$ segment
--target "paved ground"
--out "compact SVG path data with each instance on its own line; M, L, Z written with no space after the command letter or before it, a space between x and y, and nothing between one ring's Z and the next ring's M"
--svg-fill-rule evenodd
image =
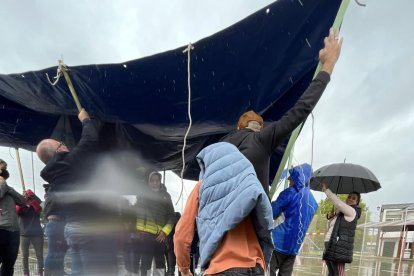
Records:
M354 255L354 260L352 264L346 266L346 275L349 276L414 276L414 260L410 261L403 261L399 267L398 259L370 257L365 256L360 259L358 255ZM325 266L323 262L320 258L320 256L302 256L297 258L297 260L295 264L293 276L327 275ZM31 247L30 251L29 268L32 273L37 271L37 267L36 263L35 254L32 248ZM15 276L23 276L23 269L20 255L19 254L15 267ZM67 254L65 261L67 272L69 272L70 264L70 259ZM117 274L123 276L127 274L120 266L120 271L124 271ZM38 274L31 274L32 276Z

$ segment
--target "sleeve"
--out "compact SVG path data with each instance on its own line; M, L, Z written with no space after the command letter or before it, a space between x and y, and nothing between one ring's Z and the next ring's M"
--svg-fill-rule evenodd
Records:
M277 199L271 203L273 215L273 219L276 219L282 212L286 206L290 203L293 196L294 191L292 189L288 188L280 193Z
M67 158L68 162L72 164L76 164L77 162L81 162L90 153L96 151L99 143L99 134L102 124L99 120L91 118L92 119L87 119L82 122L82 131L81 138L78 143L70 152Z
M8 191L8 187L6 181L1 181L0 184L0 199L4 197Z
M190 250L196 227L196 223L195 218L197 214L198 210L199 202L199 191L201 184L199 181L191 193L187 201L186 206L182 215L176 226L174 238L174 252L176 256L177 264L180 272L185 272L189 270L190 266Z
M330 80L330 74L321 70L303 94L292 108L279 120L271 123L260 132L259 137L266 150L271 154L282 141L298 126L302 123L313 110Z
M25 211L29 208L17 205L16 206L16 212L18 216L21 216L24 212L25 214Z
M23 206L21 207L26 207L27 205L25 197L14 190L13 188L9 187L8 188L8 193L14 200L16 205Z
M332 202L336 209L343 213L344 214L344 218L349 222L355 219L356 215L356 213L355 209L351 206L348 205L338 198L330 189L326 189L325 192L325 193L327 196Z
M31 207L35 210L35 212L39 214L42 210L42 207L41 207L39 202L35 199L33 199L28 202Z
M170 196L168 195L167 201L168 201L166 206L167 208L167 212L168 220L167 222L161 230L162 231L167 235L169 235L173 228L175 223L175 220L174 207Z

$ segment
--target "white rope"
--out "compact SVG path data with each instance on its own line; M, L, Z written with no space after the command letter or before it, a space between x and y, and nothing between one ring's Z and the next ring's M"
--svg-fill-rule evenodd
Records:
M194 48L190 42L187 47L183 52L184 53L188 52L187 53L187 71L188 93L188 110L189 124L183 140L182 156L182 160L181 181L181 189L179 197L176 203L176 206L183 195L184 185L184 178L183 178L185 167L185 151L187 139L187 137L190 131L192 125L191 108L191 85L190 81L191 77L190 66L191 62L190 61L190 53L193 48L194 50Z
M49 83L53 86L55 86L58 82L62 74L62 68L63 60L59 60L59 65L57 69L57 72L55 77L52 77L56 80L53 82L51 81L48 74L46 72L46 76Z
M311 111L312 123L312 130L311 147L311 166L313 170L313 165L314 149L314 116L312 112Z

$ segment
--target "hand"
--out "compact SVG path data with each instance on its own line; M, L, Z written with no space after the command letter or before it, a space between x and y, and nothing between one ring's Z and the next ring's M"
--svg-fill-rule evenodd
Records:
M184 276L193 276L193 275L190 270L188 270L184 272L181 272L181 275Z
M332 30L334 29L330 27L329 36L324 38L324 48L320 50L319 55L320 61L322 64L322 68L321 70L331 74L336 63L339 57L341 49L343 38L339 39L338 36L338 30Z
M82 122L87 119L90 119L90 117L86 110L83 108L82 108L78 115L79 120Z
M329 212L327 215L327 219L330 220L331 219L336 215L335 212Z
M5 182L5 180L1 175L0 178L0 182Z
M161 243L165 242L167 236L162 230L157 237L156 240Z
M328 187L327 184L324 182L322 182L322 190L324 193L326 189L327 191Z

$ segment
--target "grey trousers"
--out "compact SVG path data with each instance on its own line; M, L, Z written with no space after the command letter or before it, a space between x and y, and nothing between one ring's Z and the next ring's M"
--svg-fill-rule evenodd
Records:
M30 244L32 244L34 248L37 260L37 266L38 272L43 272L44 265L43 258L43 249L44 237L42 236L21 236L20 239L20 248L22 256L23 270L26 273L30 272L29 271L29 266L28 262L29 254L29 248Z

